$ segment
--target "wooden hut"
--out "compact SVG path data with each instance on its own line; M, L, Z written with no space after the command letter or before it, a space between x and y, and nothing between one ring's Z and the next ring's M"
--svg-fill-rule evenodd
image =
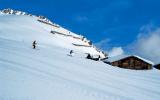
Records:
M155 68L160 70L160 63L153 66L155 67Z
M152 69L152 67L153 63L150 61L136 55L126 55L128 56L124 55L123 56L111 57L105 60L104 62L109 64L113 66L117 66L117 67L129 69L142 70Z

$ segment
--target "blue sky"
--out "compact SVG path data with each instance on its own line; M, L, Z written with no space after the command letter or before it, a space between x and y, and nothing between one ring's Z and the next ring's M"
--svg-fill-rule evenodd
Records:
M0 0L0 7L1 9L8 8L13 8L13 9L25 11L30 13L43 15L47 17L56 23L61 25L66 28L74 32L84 35L95 43L102 43L104 44L100 47L103 49L107 49L112 47L116 47L120 46L125 48L128 45L135 41L140 31L141 27L142 27L151 23L155 25L156 26L160 26L160 15L159 11L160 7L160 0Z

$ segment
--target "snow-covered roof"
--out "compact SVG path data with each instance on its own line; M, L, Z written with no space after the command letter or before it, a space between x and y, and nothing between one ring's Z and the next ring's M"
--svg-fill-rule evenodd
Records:
M153 62L139 56L135 55L119 55L121 56L110 57L103 62L113 62L124 59L125 58L131 57L135 57L140 59L143 60L143 61L153 65L155 64Z

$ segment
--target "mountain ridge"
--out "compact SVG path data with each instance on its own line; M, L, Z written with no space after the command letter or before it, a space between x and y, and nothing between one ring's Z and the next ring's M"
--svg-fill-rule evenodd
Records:
M1 10L0 9L0 14L13 15L22 15L33 16L39 18L39 20L41 20L50 24L56 24L54 23L47 18L41 15L35 15L25 12L18 10L16 10L9 8ZM58 26L58 25L57 24L57 26Z

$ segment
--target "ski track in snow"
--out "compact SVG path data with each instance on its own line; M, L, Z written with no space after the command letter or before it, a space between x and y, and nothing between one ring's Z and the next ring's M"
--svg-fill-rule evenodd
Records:
M63 83L65 83L65 88L72 89L73 84L71 83L73 83L79 86L84 86L82 90L76 90L74 91L79 91L81 94L81 92L86 96L96 97L97 96L100 100L100 98L105 99L109 98L114 100L121 99L131 99L126 97L114 94L112 92L108 92L103 89L104 88L107 86L113 90L115 90L119 91L124 88L120 88L121 86L121 84L117 87L116 84L114 85L115 82L120 81L118 82L123 83L122 87L126 86L127 89L131 89L137 91L140 89L142 91L149 96L153 96L156 97L160 92L160 91L153 91L150 89L142 88L133 84L133 82L137 80L143 82L143 81L151 83L154 82L155 84L154 80L156 81L156 79L153 79L151 77L151 81L146 80L148 76L148 75L144 77L138 77L132 76L134 74L131 74L132 79L126 82L125 83L126 79L122 77L125 77L126 72L123 74L121 74L117 73L116 77L120 77L119 79L115 79L113 75L112 77L113 72L112 71L110 72L106 70L108 69L104 70L107 72L103 72L99 70L93 70L92 74L90 71L91 70L90 67L85 66L85 65L76 69L74 69L71 66L72 66L76 66L73 64L68 63L70 66L63 67L61 66L57 66L57 64L52 63L52 59L49 59L49 61L43 61L43 57L52 57L56 55L53 53L49 55L47 54L49 53L45 53L41 56L36 57L32 57L40 54L39 53L45 49L43 48L39 50L28 49L28 47L22 46L21 48L17 47L15 47L11 45L11 46L0 47L0 51L3 52L4 52L10 56L14 56L13 57L11 61L3 58L0 58L1 63L5 62L5 64L7 64L11 66L16 66L12 69L18 72L20 70L24 72L32 73L34 76L34 73L37 73L37 76L49 77L52 81L56 76L57 78L55 79L60 79L64 81ZM85 81L89 80L92 81L88 83L92 84L92 82L96 82L103 87L101 91L101 88L100 90L96 89L94 90L94 86L90 86L84 82L80 83L82 81L80 80L74 80L75 77L74 77L67 79L64 76L74 76L74 74L79 76L75 78L77 78L81 79L81 77L90 76ZM26 63L30 62L34 63L35 62L39 62L38 65L34 64L34 66L38 66L40 68L35 68L32 66L26 64ZM71 60L75 59L79 60L83 58L81 58L67 57L66 55L62 55L62 57L65 56ZM59 59L63 59L57 57L55 61L54 62L59 63L58 60ZM17 59L20 59L25 62L25 65L24 62L17 62ZM90 90L92 90L93 88L93 91L86 90L84 87L91 88ZM101 80L106 80L107 81L107 79L113 80L108 82L106 82ZM71 84L72 84L72 86L67 86L66 83ZM21 51L17 52L15 51L19 49L21 49ZM79 67L81 63L84 64L81 62L77 64ZM147 84L146 87L149 87L150 85L151 84ZM93 63L99 63L101 62L97 62L93 61ZM67 65L67 63L68 62L64 62L65 64L63 65ZM151 91L151 93L145 92L146 91ZM43 69L43 66L48 66L47 68L45 67ZM71 73L73 73L73 75L68 75ZM50 70L54 71L55 72L50 72ZM155 85L159 86L158 84L159 82ZM22 45L17 43L16 43L18 45ZM64 51L59 51L60 53ZM51 52L49 49L48 52ZM109 94L107 97L106 94ZM60 73L59 75L58 73L59 71ZM59 76L62 74L63 76ZM13 60L14 58L15 60L15 61ZM143 86L145 85L144 83Z
M32 67L27 66L23 64L21 64L14 62L2 59L0 59L2 62L6 62L12 65L19 66L23 66L24 69L30 69L32 72L33 70L32 74L34 71L38 72L42 74L46 74L48 76L54 76L54 74L44 72L44 71L32 68ZM30 57L19 55L19 53L13 54L13 52L7 52L7 53L15 55L20 56L23 58L27 58L31 60L35 61L40 62L45 65L49 66L53 66L53 65L49 65L48 63L45 63L42 61L34 59L30 59L31 58L33 57ZM56 66L54 65L54 69ZM9 50L9 49L8 48L8 50ZM13 50L13 49L12 48L12 50ZM5 51L6 51L6 50L5 49ZM14 55L14 57L15 57L15 56ZM26 68L24 68L24 67L25 67ZM17 69L16 68L16 70L17 70ZM61 68L61 70L62 70L62 69ZM64 69L63 68L63 70L64 70ZM25 70L25 71L26 71L27 70ZM24 72L24 71L23 70L23 72ZM74 83L74 82L73 81L73 83ZM90 93L90 95L91 95L91 94ZM94 95L94 94L93 93L93 95Z

